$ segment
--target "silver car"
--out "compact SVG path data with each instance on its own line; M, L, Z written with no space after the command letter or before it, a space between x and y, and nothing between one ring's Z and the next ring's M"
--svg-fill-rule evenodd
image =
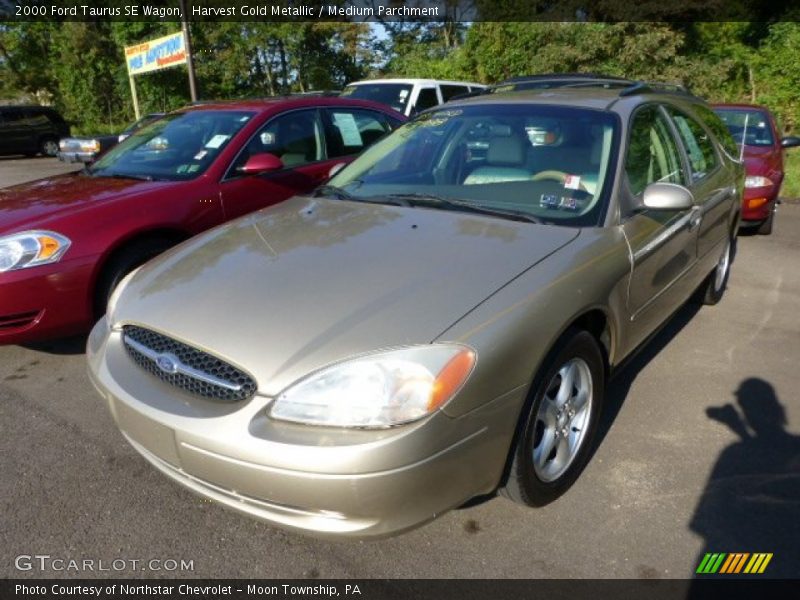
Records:
M704 102L677 88L623 83L493 94L466 99L426 112L365 152L314 193L247 216L192 239L135 271L120 284L88 341L89 372L127 441L161 472L206 498L281 526L318 535L361 538L388 535L415 527L474 497L498 490L515 501L538 507L567 491L588 461L609 375L691 296L714 305L725 291L738 224L744 171L726 147L733 146L723 125ZM356 122L341 125L354 141L361 133Z

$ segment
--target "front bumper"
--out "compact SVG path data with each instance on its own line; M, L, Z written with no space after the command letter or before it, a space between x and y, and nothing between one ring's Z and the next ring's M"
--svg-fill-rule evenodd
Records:
M58 159L63 162L70 163L74 163L78 162L83 163L89 163L95 160L98 154L99 153L93 152L58 151L57 155Z
M267 418L265 408L272 399L258 395L244 403L224 404L193 397L146 373L127 356L118 331L110 331L103 319L90 334L87 351L90 377L108 404L118 426L134 448L163 473L197 493L226 506L283 527L320 536L366 538L386 536L418 526L476 495L492 492L500 480L525 390L516 390L460 418L450 418L441 411L417 423L386 430L347 430L283 423Z
M755 188L745 188L742 203L742 210L741 217L744 226L747 226L749 221L752 224L757 224L766 220L775 208L780 189L780 184L774 184L770 186Z
M92 316L91 297L89 290L94 261L79 259L14 271L0 274L0 344L16 344L76 334L89 328Z

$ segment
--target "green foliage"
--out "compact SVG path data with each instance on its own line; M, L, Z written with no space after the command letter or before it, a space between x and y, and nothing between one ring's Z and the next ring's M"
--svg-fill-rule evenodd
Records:
M469 26L460 21L458 2L445 2L447 16L441 23L385 22L386 35L375 37L372 29L364 23L286 22L194 22L191 29L200 96L211 99L254 97L318 89L338 89L350 81L373 75L459 79L492 83L515 75L557 72L594 72L640 79L680 82L713 102L754 102L770 106L789 130L800 125L800 22L784 15L783 22L708 22L704 23L616 22L613 1L592 3L592 11L583 15L591 22L477 22ZM0 99L54 103L79 130L99 132L117 128L134 118L122 47L177 31L176 23L113 22L61 24L40 22L0 24ZM186 67L182 66L137 77L136 82L142 112L171 110L189 102ZM507 15L556 10L549 0L480 0L478 9L486 14ZM657 15L669 8L655 0L642 0L640 10ZM576 1L559 4L569 12L587 3ZM707 2L693 1L690 10L713 7Z

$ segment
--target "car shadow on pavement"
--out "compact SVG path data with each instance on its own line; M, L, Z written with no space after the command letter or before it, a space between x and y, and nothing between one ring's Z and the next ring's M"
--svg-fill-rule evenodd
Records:
M87 337L86 333L66 338L22 344L22 347L32 350L49 354L58 355L74 355L83 354L86 349Z
M602 412L592 450L590 461L612 427L620 411L633 383L641 372L677 335L694 317L702 307L698 304L691 302L681 307L666 324L630 358L619 368L607 385Z
M735 433L738 439L724 450L716 461L689 525L690 529L704 538L704 546L696 560L696 569L702 565L707 553L726 555L713 561L705 561L705 573L698 575L696 581L719 577L721 572L733 570L732 578L749 578L744 573L758 564L758 554L773 554L763 571L764 577L777 578L797 578L800 574L800 438L786 431L787 415L772 385L761 378L748 378L743 381L734 394L737 402L706 408L706 415ZM700 597L700 583L689 589L688 598ZM766 557L760 557L760 566L765 566ZM738 558L732 554L748 554Z

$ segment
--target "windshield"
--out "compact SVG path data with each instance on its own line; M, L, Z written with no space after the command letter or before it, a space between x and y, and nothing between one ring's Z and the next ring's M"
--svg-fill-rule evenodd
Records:
M411 93L412 85L408 84L392 83L379 83L373 84L347 85L341 94L342 97L348 97L373 101L387 105L400 112L404 112L409 100Z
M205 171L231 139L252 117L255 113L244 111L215 111L193 111L170 114L138 130L103 156L89 171L92 176L124 177L159 180L186 180L195 178Z
M775 142L769 117L764 111L756 109L714 109L727 127L736 143L754 146L772 146Z
M395 202L399 199L408 201L436 196L451 203L440 202L436 208L455 209L471 208L502 213L563 225L582 226L599 224L605 212L608 182L617 143L617 118L609 112L562 107L515 104L480 104L425 113L371 148L332 179L326 188L338 190L340 196L360 200Z

